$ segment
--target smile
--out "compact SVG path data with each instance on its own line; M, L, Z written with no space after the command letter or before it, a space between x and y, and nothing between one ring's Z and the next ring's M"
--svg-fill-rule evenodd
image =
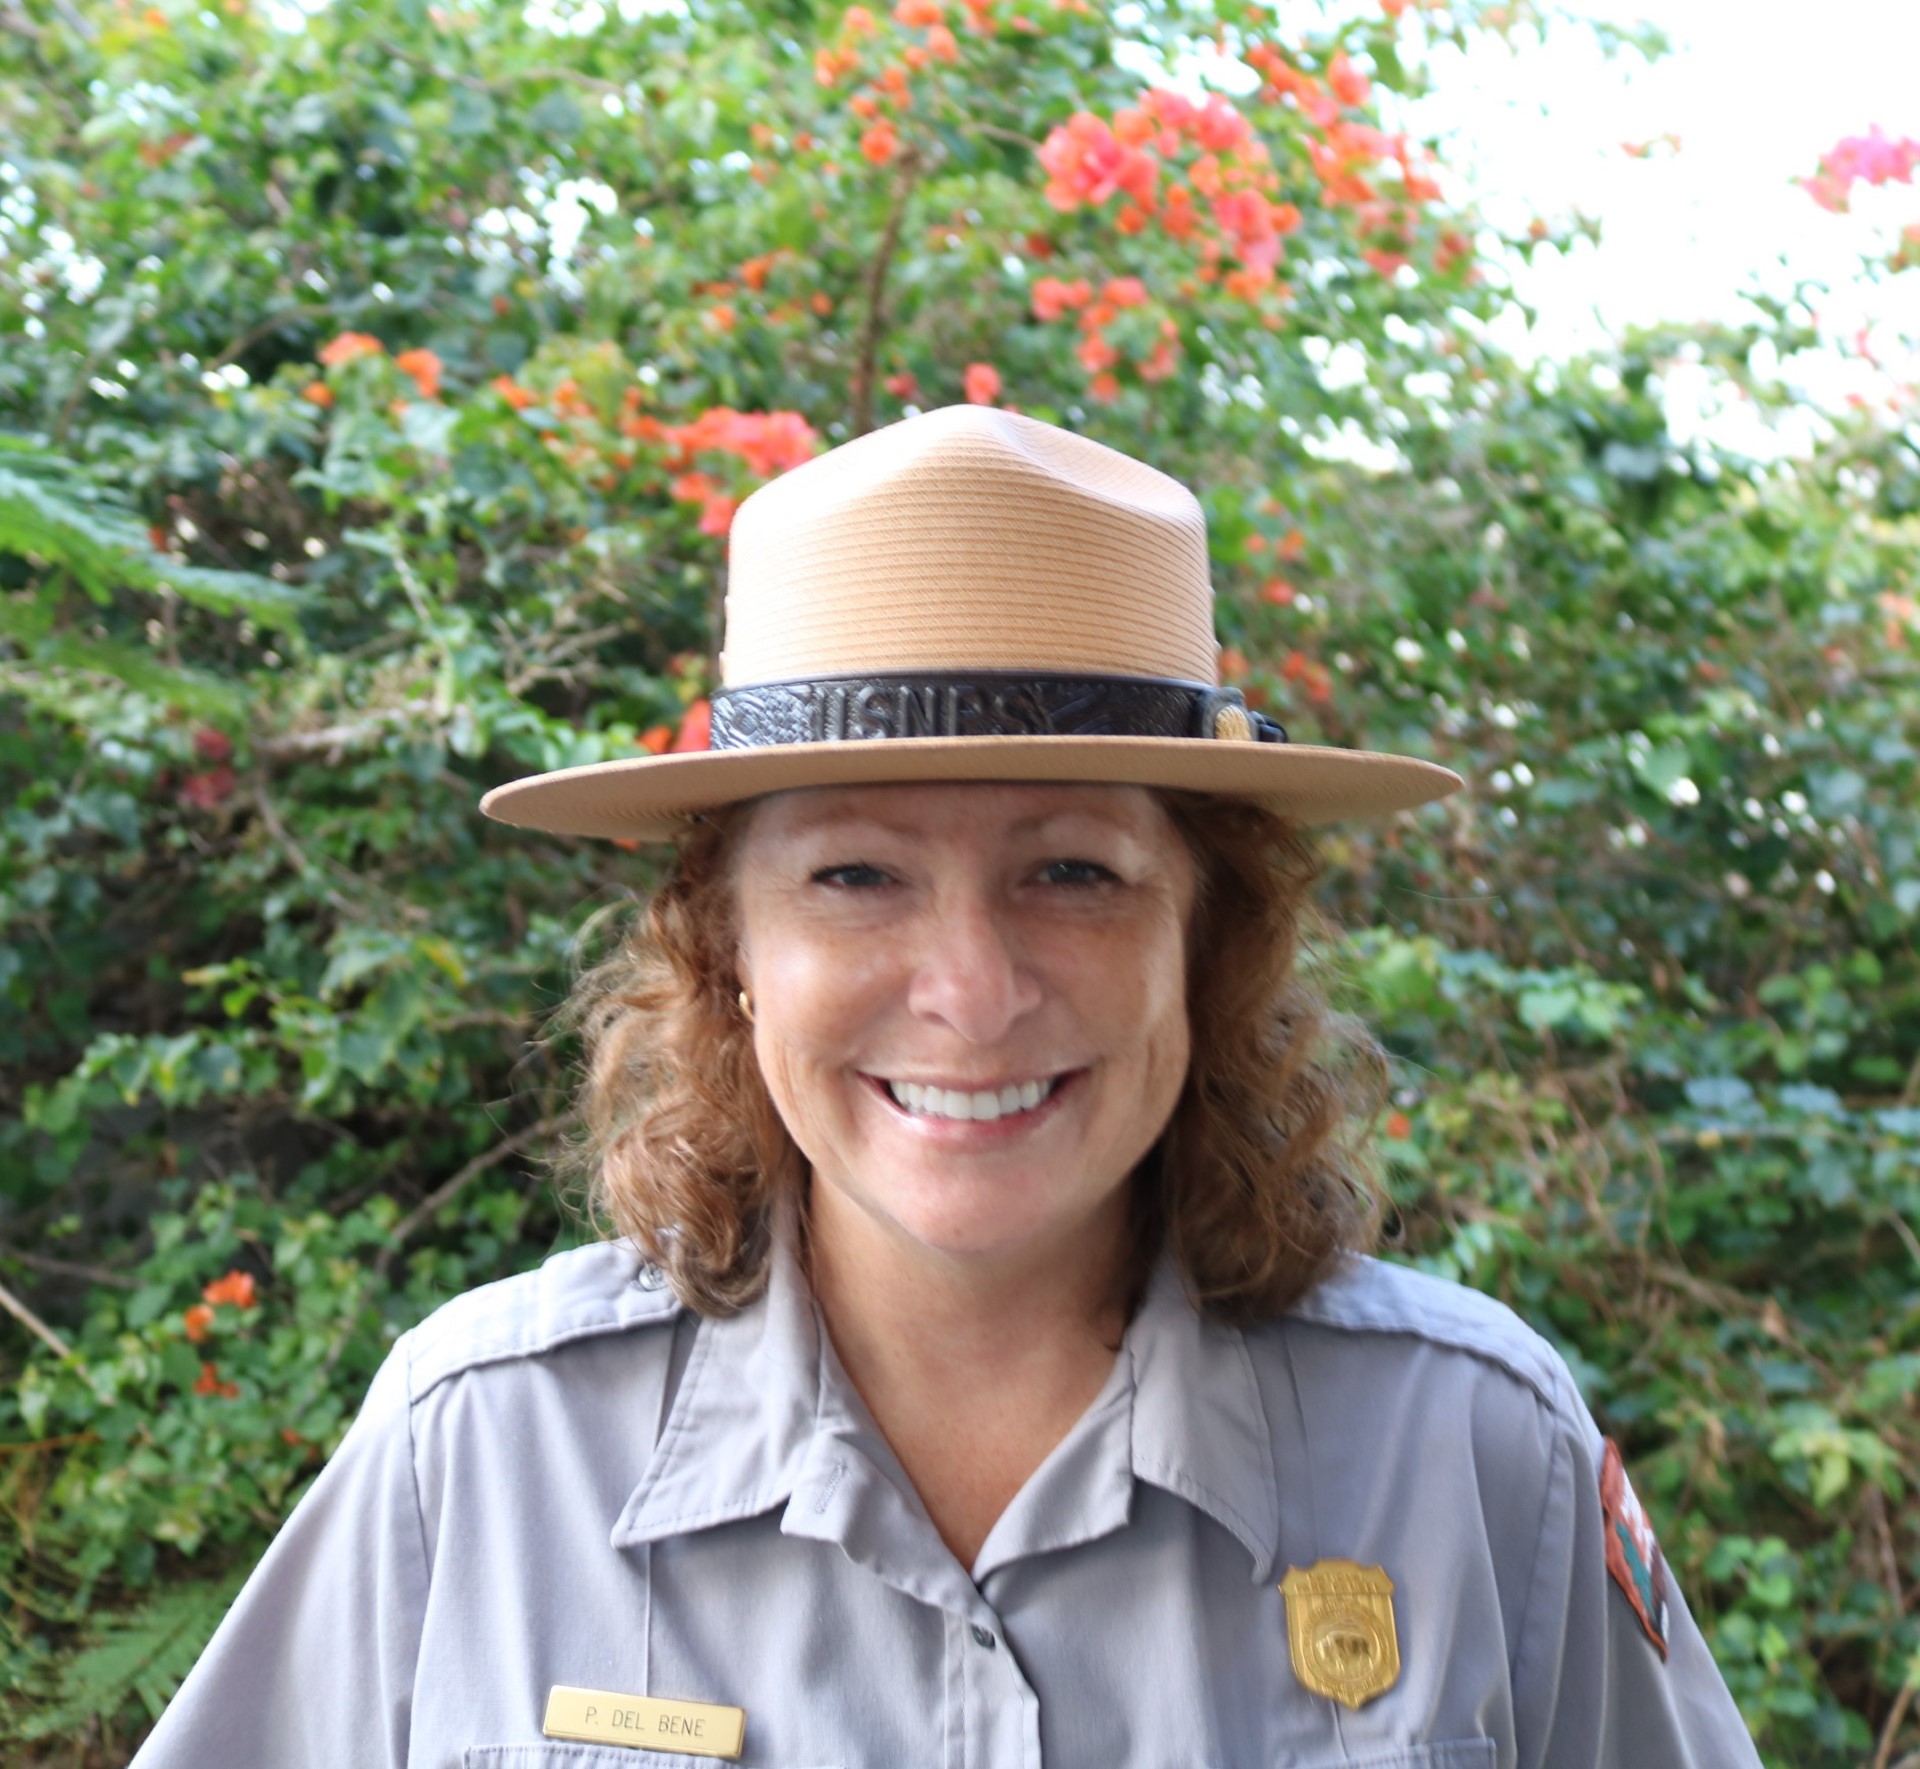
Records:
M896 1105L912 1115L962 1121L992 1122L1015 1113L1034 1110L1051 1096L1063 1077L1058 1076L1011 1084L996 1090L963 1091L904 1081L885 1080L883 1086Z

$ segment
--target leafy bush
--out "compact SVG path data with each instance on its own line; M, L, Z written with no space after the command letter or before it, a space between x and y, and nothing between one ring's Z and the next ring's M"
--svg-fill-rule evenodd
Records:
M1661 378L1703 365L1728 397L1776 398L1748 365L1806 341L1787 311L1732 332L1640 336L1608 359L1524 373L1483 340L1500 294L1477 219L1443 203L1429 152L1382 121L1420 80L1421 44L1492 21L1396 1L1293 38L1235 1L1119 9L905 0L890 14L791 5L453 10L368 0L307 18L70 0L58 29L8 17L0 49L0 741L0 1094L0 1281L19 1310L0 1407L1 1736L72 1762L121 1763L269 1534L333 1444L391 1337L449 1293L533 1262L570 1235L539 1162L565 1117L566 1051L538 1041L592 913L646 886L649 854L505 833L474 814L481 789L531 770L701 742L731 505L768 474L914 406L997 398L1147 456L1197 486L1209 512L1229 673L1300 740L1391 747L1458 766L1474 790L1409 818L1330 833L1327 905L1350 933L1318 960L1390 1042L1400 1074L1382 1136L1396 1253L1503 1295L1558 1342L1632 1460L1671 1557L1771 1764L1881 1766L1920 1744L1920 1541L1909 1487L1920 1449L1920 818L1914 795L1920 463L1911 411L1853 417L1813 459L1765 466L1667 434Z

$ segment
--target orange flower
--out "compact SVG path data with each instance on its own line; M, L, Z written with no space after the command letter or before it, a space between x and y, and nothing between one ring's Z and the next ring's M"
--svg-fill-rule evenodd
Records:
M319 408L330 408L335 402L335 396L330 387L320 381L314 381L302 389L301 397Z
M882 165L891 160L898 148L898 139L896 131L889 120L881 119L870 126L861 137L860 150L867 160L876 165Z
M192 1305L184 1311L183 1318L185 1334L189 1341L196 1344L205 1340L215 1319L214 1309L204 1302Z
M345 331L320 350L318 361L328 367L338 366L364 356L384 354L384 346L379 339L367 334Z
M1363 105L1370 95L1370 81L1353 64L1344 49L1336 51L1327 67L1327 81L1337 98L1345 105L1352 107Z
M1303 556L1306 549L1306 538L1300 528L1292 527L1281 539L1277 547L1278 556L1282 559L1290 561L1296 560Z
M703 322L710 330L720 334L724 334L734 329L736 322L736 311L732 305L727 303L718 303L703 314Z
M493 380L490 387L515 410L523 410L535 403L537 396L533 391L521 386L508 375L502 374Z
M1297 592L1295 586L1285 578L1275 578L1267 581L1262 587L1260 594L1262 600L1278 606L1285 606L1294 602Z
M877 24L873 14L864 5L854 5L848 7L843 16L841 28L843 33L850 36L871 35L877 30Z
M1049 204L1066 212L1081 205L1100 206L1117 193L1125 193L1144 209L1152 205L1159 163L1149 150L1121 142L1107 124L1091 113L1080 112L1050 132L1037 157L1050 178L1044 193Z
M1053 276L1043 276L1036 281L1031 292L1032 310L1036 319L1044 323L1056 320L1068 311L1084 307L1091 299L1091 286L1082 278L1069 283Z
M636 738L637 746L654 755L667 753L675 735L673 727L663 724L651 727Z
M935 24L928 28L926 43L927 51L932 58L950 64L957 63L960 58L958 43L951 30L943 24Z
M964 378L965 396L968 402L981 405L993 404L1000 396L1003 386L1002 377L996 368L985 362L973 362L966 367Z
M193 1386L193 1393L197 1395L235 1398L239 1391L236 1384L219 1380L214 1364L203 1361L200 1373Z
M1125 276L1110 280L1102 294L1102 300L1121 310L1145 304L1148 298L1144 285L1137 277Z
M1119 352L1102 334L1093 333L1082 340L1076 350L1077 359L1088 372L1096 374L1111 369L1119 360Z
M874 119L879 113L879 101L870 93L863 92L855 95L849 102L849 109L856 115L863 119Z
M909 371L901 371L887 377L882 385L890 395L904 402L919 400L920 394L916 377Z
M710 736L711 708L707 698L700 698L688 708L672 745L672 753L687 753L707 750L711 747Z
M918 28L940 24L944 16L944 10L941 0L899 0L893 9L894 19L903 26Z
M1387 1120L1385 1126L1386 1135L1392 1140L1405 1140L1410 1136L1412 1127L1410 1119L1404 1113L1395 1111Z
M251 1274L240 1270L230 1270L220 1278L211 1282L203 1288L202 1296L206 1303L216 1305L227 1304L243 1309L254 1307L257 1302L255 1280Z
M1146 360L1139 365L1139 374L1144 381L1155 382L1169 378L1177 368L1177 347L1171 338L1163 338Z
M701 533L715 537L725 537L729 532L732 519L740 500L730 494L718 493L705 500L698 526Z
M413 348L399 354L394 359L396 368L413 380L423 398L432 399L438 396L442 366L441 361L435 352L426 348Z
M1110 373L1102 373L1093 377L1089 383L1088 390L1090 396L1100 403L1113 403L1120 397L1121 387L1116 377Z

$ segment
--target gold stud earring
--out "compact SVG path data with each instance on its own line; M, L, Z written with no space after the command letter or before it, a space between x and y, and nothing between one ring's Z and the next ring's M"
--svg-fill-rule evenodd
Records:
M738 992L737 1001L740 1012L745 1021L750 1024L754 1023L755 1015L752 997L749 989L743 988Z

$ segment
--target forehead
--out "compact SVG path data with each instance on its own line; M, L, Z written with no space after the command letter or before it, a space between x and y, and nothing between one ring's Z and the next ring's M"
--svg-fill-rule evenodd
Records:
M1154 794L1142 787L1064 783L1002 783L938 782L807 788L769 795L751 805L743 835L747 841L787 841L856 828L875 828L915 836L970 834L979 839L1013 839L1067 829L1100 830L1148 841L1179 841L1177 830Z

